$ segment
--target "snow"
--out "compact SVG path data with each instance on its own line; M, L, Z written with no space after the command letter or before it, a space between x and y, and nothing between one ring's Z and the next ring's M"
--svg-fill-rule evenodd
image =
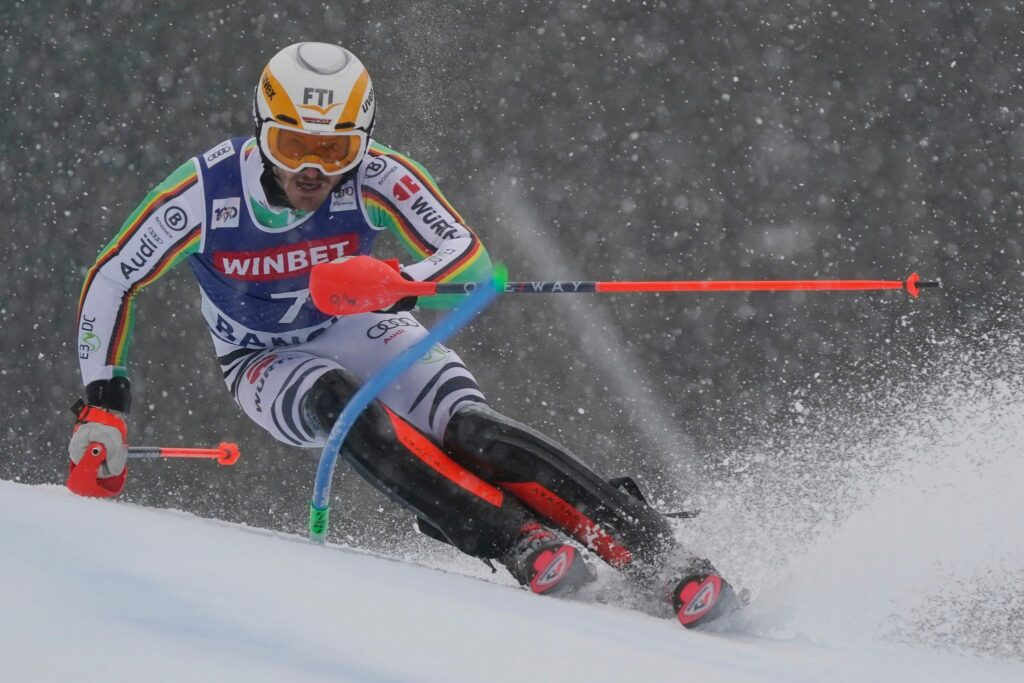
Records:
M0 584L5 588L0 618L0 656L6 681L445 681L700 681L705 682L800 681L1024 681L1024 664L962 657L927 649L859 642L854 645L811 643L807 638L754 636L742 618L714 633L687 632L672 621L608 605L544 598L473 576L404 563L336 546L318 547L301 538L200 518L185 513L77 498L59 486L32 486L0 481ZM858 619L851 609L871 611L871 602L832 601L817 589L812 595L818 616L828 620Z

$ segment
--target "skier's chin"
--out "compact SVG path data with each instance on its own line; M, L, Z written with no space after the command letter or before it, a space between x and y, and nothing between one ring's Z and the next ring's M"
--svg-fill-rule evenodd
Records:
M328 176L317 171L306 170L296 173L279 170L278 179L290 203L295 209L305 211L314 211L320 207L340 180L338 176Z

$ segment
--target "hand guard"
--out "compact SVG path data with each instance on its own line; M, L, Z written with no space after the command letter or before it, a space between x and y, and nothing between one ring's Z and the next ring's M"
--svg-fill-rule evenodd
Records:
M127 475L127 427L119 413L79 401L74 408L77 414L77 420L69 445L69 473L66 485L73 492L81 496L96 497L113 497L120 493L124 487Z

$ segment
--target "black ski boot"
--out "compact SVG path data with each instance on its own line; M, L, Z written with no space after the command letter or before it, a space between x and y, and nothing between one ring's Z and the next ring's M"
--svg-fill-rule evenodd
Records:
M500 560L508 569L515 579L535 593L542 594L565 594L576 590L594 579L594 575L577 548L568 543L564 539L534 521L521 526L517 540L507 554Z

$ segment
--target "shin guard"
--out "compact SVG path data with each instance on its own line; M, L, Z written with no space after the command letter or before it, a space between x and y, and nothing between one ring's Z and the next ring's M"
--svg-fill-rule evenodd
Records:
M445 447L459 462L481 478L512 494L541 519L557 527L591 549L608 563L642 580L651 580L675 552L675 541L666 519L642 500L614 487L579 461L563 447L539 433L483 405L471 405L457 412L450 421L445 436Z

